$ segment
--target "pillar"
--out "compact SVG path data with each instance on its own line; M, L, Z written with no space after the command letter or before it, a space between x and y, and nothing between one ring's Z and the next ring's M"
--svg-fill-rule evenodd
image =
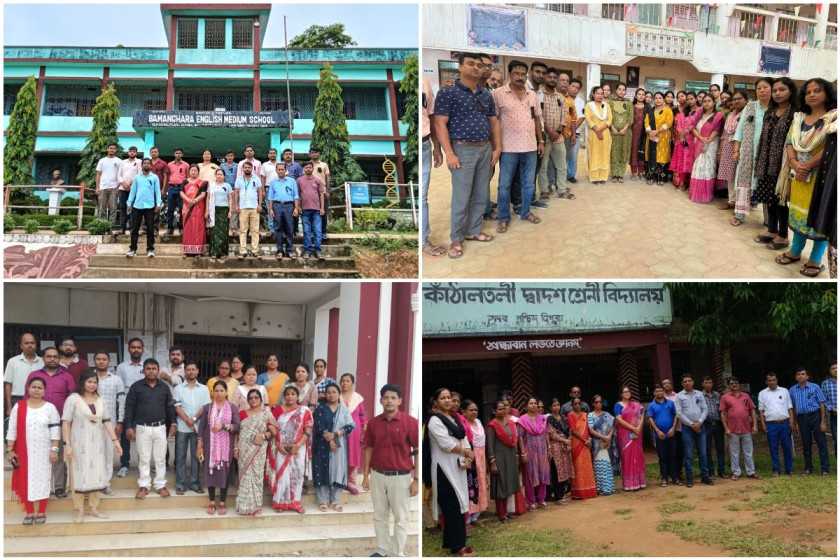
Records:
M536 380L531 359L531 354L524 353L522 354L514 354L511 358L511 367L512 375L511 388L513 395L513 401L512 406L519 409L520 413L525 413L527 402L529 398L535 395L536 389Z
M657 343L655 350L655 354L654 369L656 377L656 382L660 383L665 379L671 379L673 382L673 376L671 367L670 348L668 341ZM676 383L677 387L680 384Z
M601 84L601 68L599 64L592 63L588 63L586 70L586 79L584 95L584 99L588 102L592 88Z
M602 18L602 3L588 3L587 6L588 9L587 14L589 17Z
M276 149L279 155L281 152L281 146L282 142L280 130L271 130L270 135L270 148Z
M765 28L764 39L770 41L776 41L778 34L779 18L778 14L773 16L768 16L765 24Z
M722 36L727 36L728 32L729 18L731 17L734 5L729 4L718 4L716 12L716 19L715 23L717 28L716 33Z
M404 404L404 409L409 411L414 417L419 418L422 411L422 352L418 351L422 348L422 326L420 314L420 293L419 284L414 283L411 298L411 308L413 325L412 356L413 356L411 369L410 388L408 403Z
M382 282L379 286L378 311L378 335L376 339L376 353L374 394L378 394L378 390L388 382L391 336L391 326L392 286L391 282ZM378 398L372 397L375 403L374 409L376 416L384 411ZM372 396L365 395L366 399Z
M818 3L816 6L816 17L817 23L816 23L814 39L815 41L814 46L818 48L824 48L830 5L827 3Z
M155 146L155 132L152 128L144 131L144 137L145 151L144 156L148 156L150 152L151 148Z
M724 77L724 73L715 73L711 75L710 81L710 85L715 84L719 86L723 91Z
M663 2L659 4L660 12L659 25L665 27L670 27L668 20L667 9L667 3Z

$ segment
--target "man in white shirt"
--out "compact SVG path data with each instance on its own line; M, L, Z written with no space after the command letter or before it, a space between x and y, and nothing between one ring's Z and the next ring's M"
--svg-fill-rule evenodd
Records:
M110 143L107 148L107 155L98 161L96 169L96 193L98 198L97 213L99 218L111 221L115 220L116 214L119 180L120 166L122 162L116 155L118 148L117 143Z
M119 177L118 206L118 214L117 223L120 230L125 234L127 229L128 220L127 209L127 203L131 187L135 177L139 174L142 169L142 161L136 157L137 153L137 149L134 145L128 148L128 158L120 162Z
M793 404L788 389L779 386L776 374L770 371L766 376L767 387L758 393L758 406L762 428L767 434L771 457L773 476L780 476L781 471L778 452L779 444L782 448L784 459L785 475L791 475L793 467L793 453L791 436L794 426Z
M183 495L187 488L197 493L204 493L199 479L199 464L196 457L198 436L196 418L203 406L211 402L209 392L206 386L197 381L199 370L196 363L192 362L186 364L185 372L186 381L176 386L173 391L173 396L175 403L175 410L178 417L175 450L176 482L176 494ZM187 463L189 463L189 475L187 471Z
M185 377L184 355L183 350L179 347L174 346L169 349L169 367L165 369L162 368L159 373L159 379L166 383L172 391L178 385L184 381Z
M574 143L568 142L566 146L567 150L566 157L567 155L567 180L572 183L576 183L576 175L578 151L585 140L584 135L585 125L584 127L585 118L584 114L585 100L578 94L582 87L582 83L579 79L575 78L570 81L568 91L568 95L574 98L575 107L578 123L576 129Z
M248 161L252 166L252 174L259 179L261 184L264 184L262 180L262 163L254 157L255 151L252 145L249 144L244 147L244 156L246 157L237 164L237 179L243 176L243 164Z
M4 392L5 400L4 417L8 418L13 405L25 397L26 381L31 372L42 369L44 365L43 359L36 354L37 342L35 337L32 333L24 332L19 339L19 347L22 353L12 357L7 362L4 374Z
M98 392L104 402L106 412L108 416L116 426L115 430L117 437L121 437L126 392L121 378L115 374L110 372L110 357L107 352L101 351L94 354L94 367L98 380ZM107 495L112 494L110 481L113 475L114 447L110 437L105 437L105 451L103 458L108 476L108 486L102 491Z
M116 373L122 382L126 395L133 384L144 379L143 366L144 341L139 338L132 338L128 343L128 347L129 359L118 365ZM118 423L118 430L120 431L121 445L123 451L120 462L120 468L117 473L117 477L121 478L127 476L130 460L130 456L131 442L122 430L122 426Z
M272 181L278 178L276 169L277 159L277 153L276 149L272 148L268 150L268 160L262 163L260 172L267 195L267 190ZM272 232L275 230L273 217L268 211L269 202L266 195L263 200L264 207L262 214L266 223L268 232Z
M319 178L323 184L325 189L325 211L321 217L321 223L322 240L327 238L327 222L329 211L330 185L331 177L331 172L327 163L320 160L320 150L314 146L310 146L309 153L310 160L313 162L313 175Z

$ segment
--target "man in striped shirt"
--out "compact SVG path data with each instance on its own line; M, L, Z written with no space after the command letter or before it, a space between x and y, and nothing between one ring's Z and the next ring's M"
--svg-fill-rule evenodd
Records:
M791 387L789 391L796 416L802 442L805 466L805 474L811 474L813 470L812 453L812 439L816 439L820 460L822 475L829 475L829 460L825 433L828 429L826 414L826 399L820 387L814 383L808 381L808 371L803 367L798 367L795 376L797 384Z
M121 378L110 371L110 357L107 352L101 351L94 354L94 367L97 374L98 384L98 392L104 403L107 417L111 418L114 423L117 437L121 436L126 391ZM113 475L114 457L114 451L113 442L106 436L104 459L106 463L106 470L109 474L109 485L102 491L108 495L112 493L110 482Z
M829 372L830 376L822 381L821 388L826 399L826 406L828 419L832 437L832 442L836 457L837 443L836 439L837 427L837 385L836 383L837 369L836 359L830 367Z

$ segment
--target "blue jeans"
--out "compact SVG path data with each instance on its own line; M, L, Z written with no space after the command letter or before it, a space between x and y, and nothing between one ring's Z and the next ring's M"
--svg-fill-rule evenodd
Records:
M582 135L578 135L575 142L573 143L566 139L566 169L567 179L571 179L576 177L576 171L578 151L582 139Z
M500 158L500 171L498 193L498 222L509 222L511 217L510 209L511 187L514 177L518 177L521 188L521 205L519 215L523 220L529 215L531 202L534 194L537 151L517 153L503 152Z
M320 214L318 210L303 210L302 216L303 220L303 229L304 253L320 252L321 248L321 225L322 223Z
M700 432L696 432L689 426L683 425L682 434L684 453L684 459L685 479L687 483L693 483L693 454L696 446L699 456L699 461L702 480L708 479L709 475L707 451L706 439L708 435L707 428L703 426Z
M785 469L785 474L791 474L793 469L793 453L791 433L789 422L787 420L780 422L766 422L768 443L770 451L773 472L777 473L781 473L778 450L779 445L781 445L784 457Z
M175 455L176 477L176 489L181 490L192 489L194 490L200 488L199 471L199 465L196 455L196 451L198 438L198 434L194 432L184 432L176 431ZM187 462L190 463L188 472Z
M175 210L181 211L182 201L180 195L182 191L183 185L169 185L167 192L167 208L166 212L167 224L167 228L171 230L175 229Z
M276 247L278 252L290 253L293 248L293 217L294 203L287 203L271 201L274 218L273 223L275 235Z
M432 166L432 145L431 140L422 141L422 235L423 246L428 245L430 234L429 215L428 196L431 170Z
M815 438L818 449L821 469L824 473L829 473L829 459L826 439L825 435L820 428L820 412L817 411L809 413L803 414L798 414L797 417L803 449L805 468L808 471L813 471L812 452L812 442Z
M828 247L828 242L827 238L822 240L814 240L809 260L815 263L821 263ZM799 257L804 249L807 239L804 235L794 230L793 237L790 249L790 254L794 257Z

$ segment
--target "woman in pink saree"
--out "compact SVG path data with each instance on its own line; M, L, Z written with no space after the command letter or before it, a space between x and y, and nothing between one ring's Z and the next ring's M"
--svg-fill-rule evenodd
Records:
M270 449L266 471L272 497L272 508L279 511L293 511L304 513L302 502L303 486L307 460L307 443L313 427L313 416L308 407L300 406L298 402L299 391L295 385L287 385L283 391L284 405L273 407L272 411L277 421L278 431Z
M350 373L343 373L339 381L341 393L340 397L342 402L351 414L355 427L347 437L348 453L348 485L350 493L354 495L358 494L360 490L356 483L356 476L363 466L364 433L367 421L363 403L365 398L355 391L355 377Z
M677 95L679 109L674 112L674 145L670 168L673 173L673 184L675 188L687 189L694 161L694 147L695 139L691 132L694 124L694 117L697 111L695 94L691 92L686 93L681 91Z
M695 155L690 180L689 198L694 202L707 203L713 199L714 193L714 187L717 175L717 156L719 141L719 136L723 126L724 118L723 113L716 110L714 100L709 96L703 100L702 112L698 112L693 119L692 133L695 137L694 150Z
M645 466L642 442L642 428L644 420L644 407L637 401L632 399L631 388L624 386L621 392L621 400L617 402L614 408L617 430L617 444L621 459L621 470L623 487L624 491L635 491L646 487Z

